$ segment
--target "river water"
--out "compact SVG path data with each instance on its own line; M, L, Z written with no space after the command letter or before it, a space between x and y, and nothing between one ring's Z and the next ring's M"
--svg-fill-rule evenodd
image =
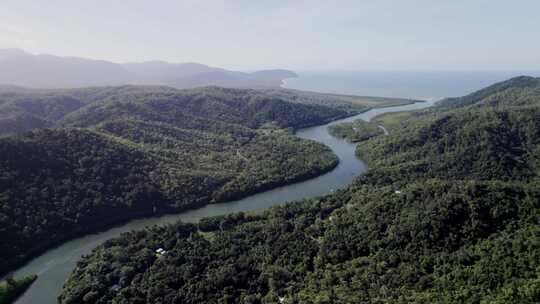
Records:
M283 204L287 202L320 196L349 185L355 176L368 170L366 164L355 156L355 144L331 136L327 130L328 125L360 119L368 121L378 115L385 113L421 109L433 105L435 101L429 101L409 105L374 109L358 115L336 121L329 124L299 130L296 135L301 138L314 140L329 146L338 157L340 162L336 168L326 174L309 180L263 192L240 200L224 203L208 205L200 208L172 215L134 220L102 232L75 239L48 251L33 260L13 273L14 278L30 274L38 274L38 278L25 293L15 303L20 304L52 304L57 303L57 298L65 281L82 255L88 254L97 246L107 240L116 237L125 232L142 229L147 226L171 223L180 220L186 222L195 222L204 217L213 216L242 211L246 212L263 210L273 206Z

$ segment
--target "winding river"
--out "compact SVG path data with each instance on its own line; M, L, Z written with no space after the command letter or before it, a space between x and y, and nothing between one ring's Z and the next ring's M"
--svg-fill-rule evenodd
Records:
M339 158L339 165L329 173L306 181L264 192L239 200L226 203L209 205L196 209L177 214L158 217L133 220L123 225L112 228L102 232L75 239L44 253L16 271L11 274L15 277L31 274L39 274L38 278L26 292L15 303L20 304L38 303L43 304L54 304L66 279L82 255L89 254L91 250L108 239L116 237L124 232L141 229L147 226L167 224L180 220L187 222L195 222L204 217L213 216L242 211L258 211L290 201L298 200L320 196L349 185L355 176L368 170L366 164L355 156L355 145L332 136L327 131L328 125L360 119L368 121L378 115L385 113L420 109L432 106L435 101L427 101L408 105L374 109L358 115L336 121L329 124L299 130L296 135L302 138L318 141L330 147Z

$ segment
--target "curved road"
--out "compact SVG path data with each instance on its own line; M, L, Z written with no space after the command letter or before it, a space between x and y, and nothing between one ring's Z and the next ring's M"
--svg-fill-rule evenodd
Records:
M20 304L28 304L32 303L51 304L57 303L56 298L59 294L64 283L82 255L89 254L94 248L108 239L116 237L125 232L142 228L152 225L160 225L181 220L185 222L195 222L204 217L213 216L242 211L258 211L290 201L298 200L320 196L340 188L348 186L356 175L363 173L367 170L366 164L355 156L355 145L344 140L333 137L327 131L327 125L362 119L368 121L378 115L385 113L419 109L431 106L435 103L432 101L400 106L374 109L358 115L336 121L329 124L300 130L295 134L301 138L314 140L329 146L339 158L340 162L336 168L327 174L302 182L264 192L239 200L226 203L209 205L196 209L177 214L153 218L148 218L131 221L121 226L115 227L99 233L89 235L69 241L56 248L49 250L11 274L15 277L36 273L40 276L32 285L15 303Z

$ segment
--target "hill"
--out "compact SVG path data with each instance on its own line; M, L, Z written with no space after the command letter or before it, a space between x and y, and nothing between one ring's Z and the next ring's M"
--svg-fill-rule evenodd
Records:
M215 85L231 87L279 87L284 79L298 76L295 73L287 70L265 70L249 73L228 70L212 67L197 63L171 63L160 61L120 64L107 61L72 57L63 57L51 55L35 55L16 49L0 49L0 83L38 88L70 88L94 86L138 84L165 85L181 88L188 88Z
M322 106L293 103L251 90L227 89L214 87L182 91L166 87L125 86L64 90L8 90L0 94L4 138L0 138L0 225L0 274L43 251L70 238L136 217L175 212L212 203L235 199L260 191L313 177L334 168L338 161L330 149L321 144L296 138L289 130L322 123L347 115L345 111ZM10 124L9 117L19 120L22 124Z
M522 106L527 105L538 106L538 101L537 97L540 93L540 78L536 78L527 76L520 76L509 80L500 82L488 87L463 97L455 98L448 98L438 103L439 107L451 109L454 108L460 108L472 105L481 106L492 106L499 105L503 106L507 105Z
M199 122L199 127L205 126L219 128L219 124L223 122L243 125L247 127L258 127L267 122L272 122L283 128L299 128L323 123L339 117L350 115L350 111L313 104L308 101L302 103L253 90L233 89L210 87L186 90L179 90L168 87L150 86L121 86L119 87L102 87L60 90L0 89L0 134L19 133L47 127L80 126L91 126L113 117L135 117L152 120L167 121L178 125Z
M236 214L206 219L197 224L178 224L127 233L96 248L92 254L82 259L67 282L59 299L60 303L99 302L144 302L147 298L164 303L278 303L537 303L540 299L540 183L538 167L540 154L540 97L514 78L507 89L517 94L491 93L480 98L487 101L497 95L498 103L456 104L405 116L401 130L395 130L388 136L376 136L360 143L358 152L369 160L370 170L346 189L320 198L273 208L262 214ZM520 92L527 95L528 102L522 103ZM165 248L166 254L155 254L157 248ZM110 289L116 283L119 290Z
M174 110L177 115L200 115L217 120L226 119L227 121L250 127L258 127L263 122L272 121L280 127L295 129L327 122L333 119L367 110L371 108L412 103L416 100L353 96L305 92L293 90L271 89L258 90L209 87L181 90L163 86L134 86L100 87L73 89L31 89L9 86L0 86L0 135L19 133L41 128L69 126L86 126L97 123L105 117L94 117L94 122L84 121L101 111L110 116L121 115L122 107L131 107L146 119L153 115L162 119L177 119L165 111ZM191 119L178 119L176 123L193 121ZM238 104L247 104L239 110ZM85 118L78 120L81 115ZM127 116L136 115L132 113Z
M370 180L401 180L401 174L418 178L441 177L452 180L471 178L478 180L527 180L539 177L540 143L540 81L534 78L518 77L464 97L445 101L436 108L406 117L400 128L393 129L391 137L377 137L358 146L358 153L381 171L373 170L368 175L380 175Z

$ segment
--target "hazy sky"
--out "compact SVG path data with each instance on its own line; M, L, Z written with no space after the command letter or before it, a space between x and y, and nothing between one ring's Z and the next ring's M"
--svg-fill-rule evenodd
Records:
M2 0L0 4L0 48L14 47L24 49L30 52L77 56L122 62L158 59L175 62L199 62L222 67L243 70L280 67L300 70L333 69L389 70L396 69L540 69L540 1L536 0L350 0L271 1L261 0L160 0L101 1L57 0Z

